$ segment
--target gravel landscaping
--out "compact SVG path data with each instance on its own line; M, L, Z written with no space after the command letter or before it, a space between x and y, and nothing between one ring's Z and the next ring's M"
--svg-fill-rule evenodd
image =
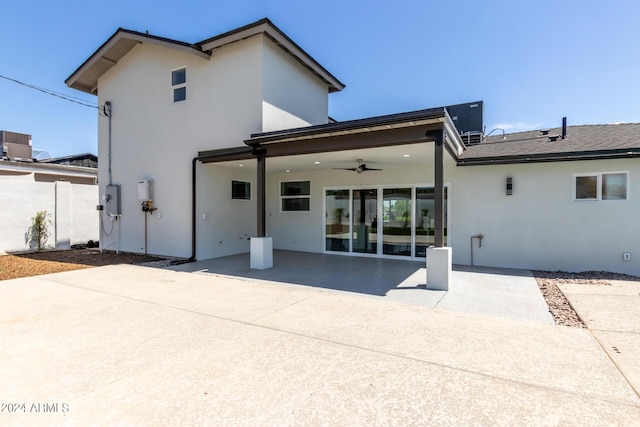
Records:
M538 271L532 271L532 272L543 295L546 301L550 311L557 325L586 328L584 324L573 309L566 298L557 285L563 283L567 283L578 284L587 286L592 285L601 285L610 286L610 280L621 280L640 281L640 278L623 274L593 271L577 273Z

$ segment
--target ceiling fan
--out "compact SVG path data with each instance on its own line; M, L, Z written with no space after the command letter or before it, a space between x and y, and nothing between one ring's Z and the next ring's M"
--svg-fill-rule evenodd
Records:
M369 168L364 162L363 164L363 159L357 159L358 165L357 167L351 168L333 168L336 170L347 170L354 171L360 174L366 171L378 171L383 169Z

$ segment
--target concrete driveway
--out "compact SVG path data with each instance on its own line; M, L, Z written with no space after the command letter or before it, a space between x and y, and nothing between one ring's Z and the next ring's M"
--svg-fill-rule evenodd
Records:
M469 425L635 425L640 419L640 398L589 330L484 315L447 311L334 290L164 270L138 266L120 265L0 282L0 401L0 425Z

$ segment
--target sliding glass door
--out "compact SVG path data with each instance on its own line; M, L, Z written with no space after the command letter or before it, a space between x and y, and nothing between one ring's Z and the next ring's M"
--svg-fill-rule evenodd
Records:
M434 207L434 188L429 186L409 186L401 187L381 186L377 188L333 189L325 189L325 251L417 258L426 257L426 247L434 244ZM445 245L447 241L448 190L445 186Z

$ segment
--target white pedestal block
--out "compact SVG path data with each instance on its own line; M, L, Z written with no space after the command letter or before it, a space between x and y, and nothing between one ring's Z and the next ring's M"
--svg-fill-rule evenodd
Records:
M252 237L250 241L250 269L259 269L261 270L271 268L273 267L273 260L272 237Z
M427 279L426 289L441 290L448 290L451 276L452 266L452 248L448 247L433 247L427 249L426 257Z

